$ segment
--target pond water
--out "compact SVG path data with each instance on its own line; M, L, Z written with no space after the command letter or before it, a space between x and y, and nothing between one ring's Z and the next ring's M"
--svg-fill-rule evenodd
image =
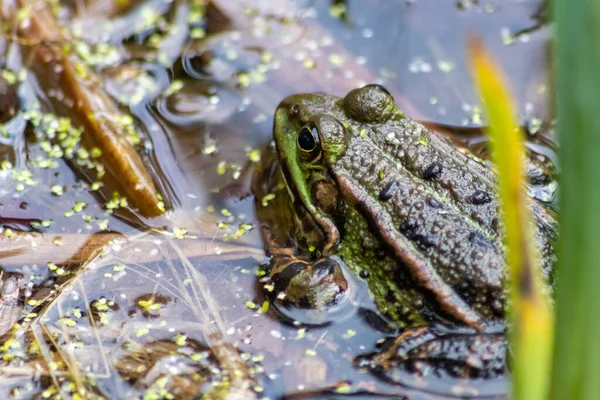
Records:
M252 193L253 174L272 140L273 113L282 98L295 93L321 91L340 96L369 82L385 85L405 113L485 157L484 119L468 68L467 38L478 35L504 72L529 135L528 146L540 161L554 161L548 68L549 27L543 25L543 1L336 0L212 0L89 0L40 3L33 0L4 0L1 6L3 35L0 39L0 262L1 394L13 398L278 398L394 397L416 399L474 396L501 398L506 394L506 378L480 382L424 381L402 376L403 385L392 384L354 367L356 356L376 351L383 340L398 333L379 313L360 283L352 310L333 324L318 327L282 322L258 287L266 257L255 210L263 200ZM555 183L529 187L540 200L554 202Z

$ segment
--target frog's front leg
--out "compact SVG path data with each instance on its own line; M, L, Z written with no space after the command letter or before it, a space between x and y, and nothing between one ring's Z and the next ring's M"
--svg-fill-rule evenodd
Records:
M430 327L422 327L408 330L385 344L379 353L358 357L356 362L359 367L366 368L388 381L406 386L427 388L437 392L453 392L460 390L474 394L477 382L484 383L486 388L493 391L495 386L501 393L507 378L507 341L504 333L490 333L446 332ZM489 385L495 381L497 385Z
M349 314L355 308L351 306L354 289L352 277L340 258L336 256L324 257L314 260L308 256L297 256L287 253L274 254L271 260L269 278L263 287L271 299L276 310L287 319L310 325L319 325L327 323Z

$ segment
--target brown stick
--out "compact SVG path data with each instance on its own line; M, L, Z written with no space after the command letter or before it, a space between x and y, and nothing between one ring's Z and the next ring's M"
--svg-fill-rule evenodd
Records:
M102 161L105 167L111 171L131 205L139 210L142 215L149 217L161 215L164 211L164 205L158 198L158 193L153 180L142 159L124 133L118 119L120 113L108 95L102 90L99 80L92 71L86 70L82 61L72 53L66 53L60 45L71 42L61 30L45 1L19 0L14 4L2 3L3 19L13 22L12 32L16 32L22 43L28 43L21 46L22 50L33 62L31 67L38 79L39 84L48 92L64 93L66 98L73 101L72 110L84 126L84 134L102 150ZM17 9L31 9L30 16L25 20L16 17ZM59 79L51 79L57 75Z
M114 1L116 0L95 0L89 2L78 11L81 16L93 18L97 20L103 18L113 18L121 15L129 11L140 4L143 0Z

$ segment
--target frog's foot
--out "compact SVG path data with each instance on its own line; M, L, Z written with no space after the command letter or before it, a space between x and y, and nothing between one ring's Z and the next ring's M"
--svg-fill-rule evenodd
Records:
M377 375L388 381L410 387L417 387L435 393L467 395L488 395L505 393L507 381L507 347L506 336L502 333L453 333L443 332L434 328L427 327L407 330L396 338L386 343L380 352L374 355L361 356L356 361L358 366L367 368Z
M264 286L265 290L270 296L276 310L286 319L309 325L322 325L349 315L349 311L354 310L351 306L354 287L352 276L339 257L325 257L315 260L311 260L286 254L275 254L271 260L270 278Z

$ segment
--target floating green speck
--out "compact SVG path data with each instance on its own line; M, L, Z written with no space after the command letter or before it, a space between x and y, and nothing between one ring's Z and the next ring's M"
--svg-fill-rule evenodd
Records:
M174 339L175 343L179 346L185 346L187 342L187 335L177 334Z
M455 68L455 65L451 62L442 60L438 62L438 68L443 72L447 73L451 71Z
M218 149L216 144L214 143L210 143L204 147L202 151L204 155L205 154L208 155L216 153Z
M73 320L67 317L65 317L58 320L64 325L70 327L74 327L77 325L76 321Z
M2 70L1 74L4 79L8 84L12 85L16 83L17 79L16 75L14 72L7 70Z
M82 211L87 205L87 203L82 201L79 201L75 203L73 207L73 212L78 213Z
M51 186L50 189L53 195L58 196L62 196L63 192L63 188L61 185L55 184Z
M238 76L238 86L243 87L247 87L250 85L251 81L251 79L250 74L249 74L245 72L240 72L242 73L238 73L237 78Z
M303 68L308 69L314 69L316 66L316 62L313 58L307 57L303 59L302 64Z
M187 229L178 227L174 227L173 230L173 234L175 238L179 239L183 239L188 234Z
M202 28L192 28L194 29L190 30L190 38L195 39L201 39L205 37L206 35L206 31Z
M217 223L217 227L220 229L227 229L228 225L227 223L221 221Z
M331 17L338 19L342 18L347 12L347 8L346 4L342 3L334 3L330 6L329 11L329 13Z
M261 201L261 205L264 207L268 206L268 204L271 200L275 199L276 195L273 193L269 193L263 197Z
M250 161L255 163L259 162L261 158L261 154L259 150L255 149L250 149L247 151L247 155L250 160Z
M356 331L352 330L353 329L348 329L346 333L343 336L343 338L348 339L354 337L356 335Z
M264 51L261 55L261 63L266 64L268 64L272 62L274 58L274 54L272 52L268 51Z
M137 337L141 337L145 335L149 334L149 331L150 332L148 328L142 328L137 330L136 335Z
M259 314L263 314L267 312L269 309L270 304L269 301L264 301L262 305L259 309L258 312Z
M344 58L342 55L335 53L333 53L328 56L329 63L330 62L332 65L337 66L341 66L344 62Z
M342 394L347 394L352 392L352 388L351 385L343 384L342 385L336 388L336 392Z

